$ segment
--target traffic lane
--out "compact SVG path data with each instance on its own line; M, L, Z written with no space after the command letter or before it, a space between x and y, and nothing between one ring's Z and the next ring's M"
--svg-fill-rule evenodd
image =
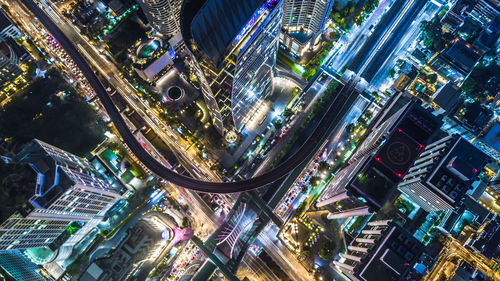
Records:
M375 47L376 47L383 36L386 32L388 27L392 25L404 7L405 1L400 0L396 0L391 6L390 10L386 13L368 39L363 45L353 60L349 63L348 68L354 72L358 72L362 67Z
M177 185L201 192L232 193L246 191L258 188L266 185L284 177L302 162L309 154L313 153L312 149L318 144L318 140L323 137L329 124L337 114L338 106L342 104L342 100L346 100L346 95L339 95L325 115L316 129L295 155L292 156L275 169L256 177L244 180L232 182L210 182L198 180L178 174L164 166L153 158L150 154L145 151L129 130L123 118L114 105L97 76L90 67L87 62L65 35L35 3L31 0L21 0L35 15L40 21L53 35L72 58L81 70L95 91L101 102L108 113L118 131L131 150L144 165L157 175Z
M414 1L412 7L406 13L394 30L384 43L380 49L376 50L377 54L373 60L370 64L360 76L364 77L369 83L380 68L390 56L390 54L400 42L403 37L411 26L413 21L419 13L425 4L425 1Z

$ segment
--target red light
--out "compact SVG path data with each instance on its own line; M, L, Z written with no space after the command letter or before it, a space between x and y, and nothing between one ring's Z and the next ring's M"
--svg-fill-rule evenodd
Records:
M403 131L399 128L397 128L398 133L399 132L401 132Z
M400 178L404 177L403 176L402 174L398 173L395 174Z
M477 173L479 171L475 168L473 168L473 173Z
M380 158L379 157L375 157L376 160L380 162Z
M450 165L450 167L454 167L454 163L450 163L449 167Z

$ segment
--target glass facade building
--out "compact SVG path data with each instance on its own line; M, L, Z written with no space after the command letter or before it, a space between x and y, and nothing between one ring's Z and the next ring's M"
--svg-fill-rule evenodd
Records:
M213 123L221 134L231 130L242 131L261 106L265 99L271 94L273 75L276 59L283 1L272 0L262 1L242 1L212 0L206 1L190 0L185 2L181 14L181 27L183 36L190 54L192 69L198 78L202 92L210 112Z
M118 200L122 199L125 188L112 186L106 182L87 160L79 157L38 140L35 140L23 148L12 160L18 163L26 163L34 170L37 176L35 193L29 200L28 204L16 212L0 225L0 250L17 249L24 249L36 247L49 247L54 250L76 232L81 229L84 223L91 222L104 218L106 213Z
M151 26L157 31L163 35L168 36L172 36L176 34L180 31L179 24L179 17L180 11L182 4L182 0L142 0L137 2L139 2Z
M286 0L285 2L283 20L282 24L283 28L289 32L304 32L309 37L311 35L314 41L321 33L327 22L334 3L334 0Z

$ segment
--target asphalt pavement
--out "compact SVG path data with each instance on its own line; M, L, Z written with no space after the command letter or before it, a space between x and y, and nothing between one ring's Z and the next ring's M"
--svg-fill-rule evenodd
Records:
M96 74L74 45L47 15L31 0L21 0L26 6L40 21L51 33L74 61L94 89L97 95L121 136L139 160L149 169L157 175L174 184L201 192L220 193L230 193L246 191L258 188L266 185L284 177L300 164L307 157L318 144L318 140L322 139L327 132L328 127L337 115L339 108L350 93L339 94L326 113L320 122L318 126L298 151L294 155L272 170L256 177L234 182L211 182L194 179L186 176L180 175L166 167L151 156L141 145L130 131L123 118L115 106Z

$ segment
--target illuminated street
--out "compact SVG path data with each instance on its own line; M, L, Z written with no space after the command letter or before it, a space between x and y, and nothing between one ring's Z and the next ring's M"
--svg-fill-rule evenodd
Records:
M500 6L493 0L345 0L139 0L129 1L61 0L0 0L0 175L0 280L170 281L307 281L419 281L500 280L500 101Z

